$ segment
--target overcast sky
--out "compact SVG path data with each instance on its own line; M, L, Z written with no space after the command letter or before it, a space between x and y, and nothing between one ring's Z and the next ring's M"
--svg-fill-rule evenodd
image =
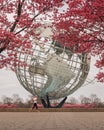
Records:
M0 69L0 100L1 100L3 95L9 96L10 97L14 94L18 94L19 96L25 100L30 96L28 95L31 95L28 91L23 88L21 84L20 86L20 84L14 72L13 72L9 70L4 69ZM84 85L71 95L68 97L73 97L78 98L81 96L79 95L90 96L92 94L96 94L97 96L103 100L104 100L104 83L100 83L95 81L97 80L93 80L95 75L98 71L93 65L95 63L94 61L96 60L92 59L91 63L91 67L90 72L88 78L89 79L91 79L88 81L92 80L92 82L90 84Z

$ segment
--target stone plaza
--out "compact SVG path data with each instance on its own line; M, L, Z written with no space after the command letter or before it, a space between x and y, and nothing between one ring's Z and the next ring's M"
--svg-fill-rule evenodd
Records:
M0 130L104 130L104 113L102 112L0 112Z

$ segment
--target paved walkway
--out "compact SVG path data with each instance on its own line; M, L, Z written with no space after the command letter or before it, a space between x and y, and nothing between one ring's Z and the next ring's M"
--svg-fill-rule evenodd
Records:
M94 113L96 112L0 112L0 130L104 130L104 113L102 112Z

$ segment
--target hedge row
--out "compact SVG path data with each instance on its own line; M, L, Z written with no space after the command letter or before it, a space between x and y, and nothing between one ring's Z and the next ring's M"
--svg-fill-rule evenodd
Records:
M104 112L104 108L87 108L89 109L83 108L40 108L39 111L42 112ZM31 111L31 108L30 109L28 108L0 108L0 112L27 112L32 111L30 112L36 112L36 110L35 109Z

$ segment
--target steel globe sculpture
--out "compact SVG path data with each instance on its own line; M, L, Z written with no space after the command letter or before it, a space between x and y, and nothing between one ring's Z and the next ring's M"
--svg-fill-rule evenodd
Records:
M21 50L25 49L21 46L22 47L18 49L18 53L17 58L20 62L18 64L15 69L16 70L16 74L20 83L21 83L24 88L32 94L34 95L38 95L39 98L42 99L42 104L43 102L44 107L47 107L45 100L47 100L48 104L48 107L52 107L50 105L49 99L50 100L58 99L60 98L64 98L59 106L62 106L66 99L66 97L74 92L83 85L86 79L89 72L90 66L90 61L88 58L88 54L84 53L74 53L69 49L65 47L63 47L58 43L54 41L54 42L49 41L45 42L39 41L38 43L35 39L32 45L32 49L27 49L27 53L25 53ZM22 62L26 64L26 65L21 66L23 65L19 64Z

